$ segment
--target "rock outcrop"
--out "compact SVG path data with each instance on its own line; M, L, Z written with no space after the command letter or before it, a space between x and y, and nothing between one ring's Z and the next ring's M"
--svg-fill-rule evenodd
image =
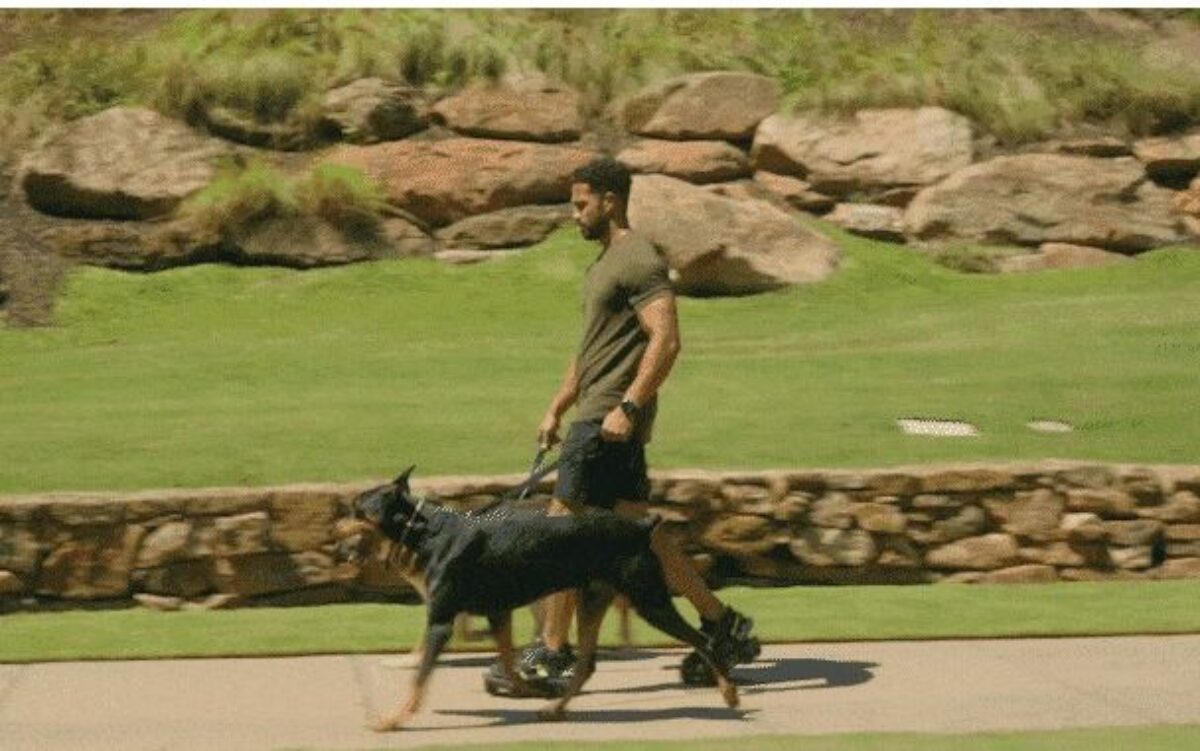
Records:
M626 100L620 107L622 124L629 132L646 137L676 140L707 140L745 141L750 139L759 123L779 107L780 85L773 79L763 76L734 72L711 72L686 75L650 86Z
M169 214L186 197L206 186L213 178L217 161L234 153L228 144L197 132L183 124L146 109L118 107L56 127L39 142L21 166L19 179L29 203L41 212L61 216L124 219L145 219Z
M654 175L635 177L629 209L630 225L663 249L672 268L678 273L677 287L682 293L695 295L750 294L791 284L820 281L836 270L841 251L828 238L798 222L793 216L765 202L734 200L674 178Z
M437 231L435 236L446 248L461 249L486 249L530 246L540 242L556 229L571 220L572 211L569 205L531 206L512 208L468 218Z
M751 154L756 169L803 178L816 192L834 196L847 196L854 193L878 193L890 188L929 185L972 163L973 151L970 122L965 118L940 107L914 109L861 110L850 119L835 119L810 115L791 116L776 114L764 120L756 132Z
M478 137L555 143L577 140L583 132L579 95L568 86L537 76L510 76L499 82L474 85L440 101L433 108L433 117L448 127L461 134Z
M906 233L919 239L965 238L984 242L1029 245L1053 242L1083 245L1124 252L1136 252L1181 241L1185 237L1180 219L1171 212L1172 193L1149 182L1139 161L1127 158L1101 159L1053 154L1027 154L1000 157L959 170L938 184L921 191L905 211Z
M332 151L327 161L357 167L380 183L390 204L408 212L438 228L468 217L523 205L564 203L569 200L571 179L575 170L595 157L595 153L579 148L488 139L453 138L440 141L399 141L370 146L342 146Z
M739 149L724 141L670 141L655 139L644 139L622 150L615 158L636 173L660 174L685 180L694 183L727 182L751 176L748 157Z

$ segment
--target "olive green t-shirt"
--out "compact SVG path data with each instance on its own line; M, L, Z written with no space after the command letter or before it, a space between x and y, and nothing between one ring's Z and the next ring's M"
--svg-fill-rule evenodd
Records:
M661 253L648 241L631 231L612 241L588 269L582 287L583 307L583 333L576 360L579 391L576 408L576 420L602 420L607 413L620 404L627 389L635 379L640 362L648 344L648 337L639 324L636 310L658 295L671 290L667 264ZM635 426L634 437L644 443L649 441L656 410L656 399L652 399L643 409Z

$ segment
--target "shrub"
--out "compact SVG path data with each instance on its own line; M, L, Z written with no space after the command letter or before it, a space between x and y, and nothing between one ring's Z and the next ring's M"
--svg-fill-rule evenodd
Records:
M358 169L339 165L319 164L298 178L290 178L269 166L255 162L243 168L230 167L212 183L185 202L179 212L203 228L228 237L267 219L303 216L314 216L352 236L369 237L377 233L380 214L386 207L381 190Z
M180 212L204 228L227 236L255 223L266 219L298 215L299 211L290 182L274 169L260 163L254 163L242 169L230 168L202 190L187 200L181 207Z
M298 208L303 213L315 216L348 233L363 235L370 235L377 232L380 212L385 208L385 200L381 190L360 171L351 167L323 163L316 166L295 185L294 194Z

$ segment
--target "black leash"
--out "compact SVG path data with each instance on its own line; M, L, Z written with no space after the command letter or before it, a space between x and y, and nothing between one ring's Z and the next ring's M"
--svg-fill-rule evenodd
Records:
M547 463L546 458L550 451L550 446L541 446L535 456L527 479L519 485L500 495L497 499L486 506L473 512L472 515L477 516L482 515L493 510L504 503L523 500L536 485L547 475L554 471L559 466L559 458Z

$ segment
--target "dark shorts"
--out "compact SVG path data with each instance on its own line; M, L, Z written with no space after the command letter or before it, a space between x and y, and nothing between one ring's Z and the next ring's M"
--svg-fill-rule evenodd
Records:
M640 441L611 442L601 439L601 426L599 422L585 421L572 424L562 445L554 496L568 503L608 509L612 509L617 501L646 501L649 497L649 485L644 447Z

